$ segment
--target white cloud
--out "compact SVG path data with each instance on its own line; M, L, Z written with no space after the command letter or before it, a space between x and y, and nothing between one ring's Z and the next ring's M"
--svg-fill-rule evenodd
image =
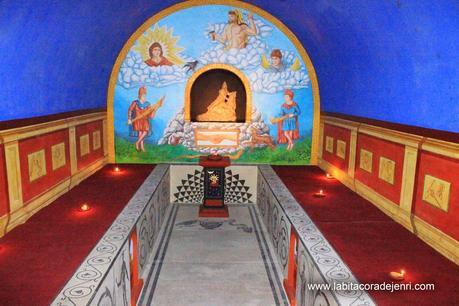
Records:
M284 69L281 71L277 71L267 70L260 66L256 70L249 73L248 76L254 92L259 92L273 94L277 92L285 90L287 88L293 89L308 88L310 80L307 71L303 65L298 71L292 71L290 68L295 61L296 55L290 51L281 50L283 57L283 61ZM266 57L270 57L268 53Z
M200 62L204 65L212 63L223 63L232 65L241 70L251 70L255 69L259 66L261 55L267 52L268 48L266 44L261 39L262 37L266 37L271 34L272 28L266 25L260 20L255 20L258 32L257 36L249 36L248 42L246 48L240 49L236 49L224 50L224 46L219 42L215 41L215 46L209 50L202 53L200 57ZM217 24L209 25L204 34L209 38L209 32L214 31L221 36L226 25L228 24L224 23Z
M248 77L251 83L253 91L272 94L283 90L287 88L296 89L305 88L309 86L310 80L306 68L302 65L300 69L294 72L290 68L297 56L293 51L281 50L283 57L284 70L279 72L265 69L261 66L261 56L264 55L269 59L271 50L276 46L269 46L261 39L271 34L272 28L265 24L260 20L255 20L259 34L250 37L246 48L240 49L225 50L223 44L215 42L213 47L209 50L203 52L198 60L200 66L213 63L225 63L233 66L243 71ZM187 70L181 66L167 66L151 67L145 64L141 56L136 51L130 51L121 65L118 77L118 84L127 89L143 85L147 85L157 87L163 87L173 84L186 82L190 75ZM209 25L204 33L208 37L210 31L214 31L219 34L223 32L226 22L217 24ZM185 58L185 62L191 62L195 59Z
M129 88L136 87L142 85L147 85L157 87L163 87L172 84L184 82L188 77L186 70L179 66L165 66L151 67L145 64L141 56L137 53L133 51L130 51L121 65L118 77L118 84L128 89Z

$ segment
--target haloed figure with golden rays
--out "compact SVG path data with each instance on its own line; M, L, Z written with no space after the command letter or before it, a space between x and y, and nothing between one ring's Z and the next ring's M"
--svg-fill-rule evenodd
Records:
M180 37L176 36L173 36L173 29L165 26L161 27L155 25L153 29L147 30L138 40L135 50L141 54L145 64L151 67L181 65L185 62L180 56L180 54L184 49L176 44Z
M152 67L163 66L171 66L174 64L168 60L163 54L163 50L161 44L157 42L155 42L150 46L149 51L150 58L145 61L145 64Z

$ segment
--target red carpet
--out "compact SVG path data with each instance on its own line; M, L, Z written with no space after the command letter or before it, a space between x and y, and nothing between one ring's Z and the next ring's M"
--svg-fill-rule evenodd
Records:
M325 177L323 171L316 167L273 167L298 201L350 268L361 283L376 283L391 282L387 274L391 271L406 270L407 276L404 282L421 283L435 283L435 291L400 291L394 292L374 291L368 292L379 305L395 306L400 305L459 305L459 267L444 257L407 230L380 211L372 204L354 193L336 180L330 180ZM312 194L322 188L327 195L324 199L313 198Z
M149 174L154 167L150 165L122 165L122 173L114 173L111 166L107 166L36 214L24 224L19 226L2 238L0 240L0 305L31 305L36 306L49 304L65 284L121 211ZM81 204L88 202L92 209L84 213L77 210Z

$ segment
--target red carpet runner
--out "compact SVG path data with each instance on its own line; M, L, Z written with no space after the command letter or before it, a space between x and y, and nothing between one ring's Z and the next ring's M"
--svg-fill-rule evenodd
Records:
M348 189L336 180L328 180L318 167L274 167L276 172L308 214L347 264L361 283L376 283L391 282L388 276L389 271L406 270L407 276L404 282L421 283L435 283L435 291L399 291L395 292L371 291L369 293L379 305L395 306L400 305L459 305L459 267L438 253L413 234L391 219L370 203ZM327 195L324 199L313 198L313 194L322 188Z
M31 305L36 306L49 304L65 284L121 211L149 174L154 167L150 165L122 165L120 173L113 173L113 166L107 166L36 214L24 224L19 226L0 240L0 305ZM91 211L81 212L77 210L82 203L89 203Z

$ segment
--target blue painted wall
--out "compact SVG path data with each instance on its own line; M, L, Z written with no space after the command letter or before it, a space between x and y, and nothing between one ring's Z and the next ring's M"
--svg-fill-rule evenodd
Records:
M321 93L322 110L342 113L401 123L458 132L459 128L459 36L459 3L454 0L435 1L325 0L313 0L269 1L255 0L250 2L263 8L283 21L301 40L311 57L317 71ZM105 107L109 75L116 56L129 36L149 17L160 10L179 1L165 0L98 1L92 0L70 1L19 1L5 0L0 2L0 120L15 119L82 109Z

